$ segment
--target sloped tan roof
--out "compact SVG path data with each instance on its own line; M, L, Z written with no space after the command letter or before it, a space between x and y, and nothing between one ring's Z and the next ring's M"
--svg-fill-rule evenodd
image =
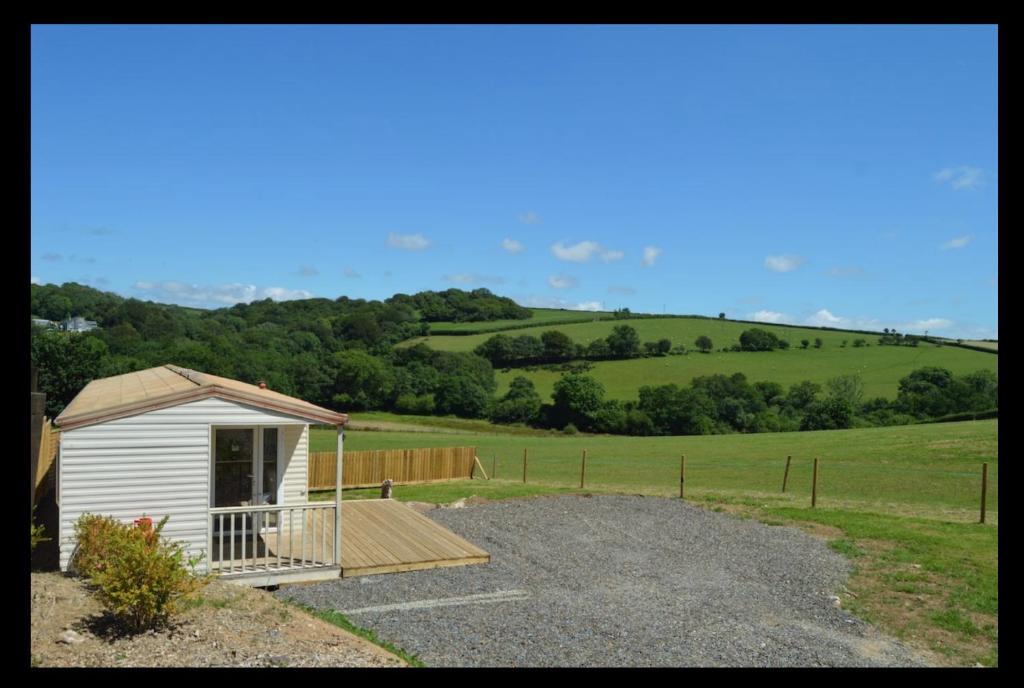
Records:
M242 382L172 365L158 367L92 381L73 399L55 421L62 429L67 430L209 397L217 397L235 401L325 424L342 425L348 421L347 416L271 390Z

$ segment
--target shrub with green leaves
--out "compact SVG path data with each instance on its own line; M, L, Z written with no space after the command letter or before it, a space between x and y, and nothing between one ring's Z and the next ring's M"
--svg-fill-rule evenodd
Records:
M176 612L182 599L200 589L209 579L195 575L195 567L201 557L187 557L184 543L170 542L160 535L169 518L165 517L154 527L147 523L129 525L112 518L84 513L74 527L79 542L71 563L75 571L87 577L96 590L97 597L111 613L135 632L164 623Z
M33 519L32 519L30 532L31 548L34 551L37 545L43 542L51 540L51 538L45 536L45 530L44 526L35 524L34 518L35 506L33 506Z

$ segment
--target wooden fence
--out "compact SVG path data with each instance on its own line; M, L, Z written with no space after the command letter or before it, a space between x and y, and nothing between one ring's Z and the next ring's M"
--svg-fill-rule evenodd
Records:
M52 428L52 422L48 419L44 419L39 442L37 468L35 478L36 498L40 497L54 484L53 465L58 452L60 432Z
M343 471L343 488L379 487L385 479L391 479L394 484L407 484L424 483L471 478L475 463L476 447L454 447L448 448L395 449L344 452ZM335 484L336 452L310 452L308 460L308 490L334 489Z

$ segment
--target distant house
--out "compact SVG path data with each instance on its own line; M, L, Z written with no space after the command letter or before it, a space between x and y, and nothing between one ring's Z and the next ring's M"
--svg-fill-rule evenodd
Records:
M64 320L61 324L61 329L70 332L85 332L93 330L99 327L97 322L86 319L80 316L76 316Z
M42 327L48 329L55 329L58 327L58 323L46 319L38 318L32 318L32 325Z

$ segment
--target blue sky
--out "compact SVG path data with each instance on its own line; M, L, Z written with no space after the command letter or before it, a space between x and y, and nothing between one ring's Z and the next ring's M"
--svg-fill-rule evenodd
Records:
M997 337L998 152L997 28L984 26L578 26L35 26L32 33L32 279L40 283L76 281L127 296L208 308L259 298L352 297L376 299L428 289L488 287L525 305L727 315L734 318L921 332L964 337Z

